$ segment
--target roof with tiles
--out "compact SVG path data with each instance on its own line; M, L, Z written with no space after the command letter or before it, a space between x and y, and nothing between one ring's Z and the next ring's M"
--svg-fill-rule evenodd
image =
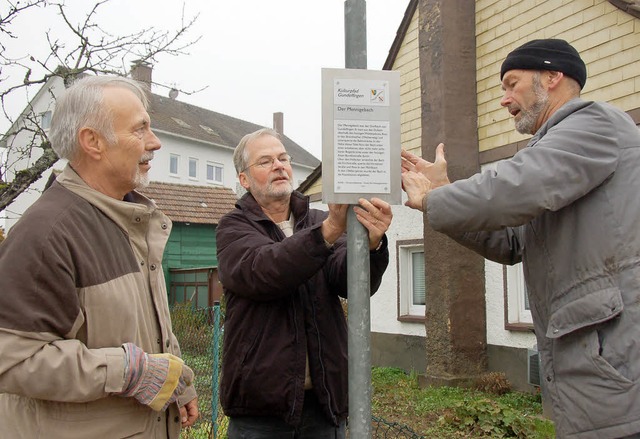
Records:
M233 149L244 135L264 127L259 125L189 104L167 97L151 93L150 98L150 105L149 112L154 129L175 135L193 139ZM292 157L294 163L314 168L321 162L314 156L284 134L282 140L284 146Z
M200 186L155 182L151 182L147 187L138 191L155 201L156 205L174 222L217 225L222 216L233 209L237 199L235 194L231 189L219 186Z

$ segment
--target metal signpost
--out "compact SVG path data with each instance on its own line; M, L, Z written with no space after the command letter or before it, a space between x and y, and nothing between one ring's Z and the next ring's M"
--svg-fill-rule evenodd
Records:
M358 204L358 198L378 197L392 204L401 204L400 161L399 71L367 71L366 26L366 0L345 0L345 69L322 69L323 128L323 203ZM371 397L370 291L369 244L367 229L358 222L351 205L347 218L348 318L349 437L353 439L370 439L372 430Z

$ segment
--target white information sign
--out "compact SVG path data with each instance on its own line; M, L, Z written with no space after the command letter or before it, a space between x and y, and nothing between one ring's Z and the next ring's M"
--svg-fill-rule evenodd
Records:
M399 72L352 69L323 69L323 203L336 203L357 204L357 200L362 197L368 198L379 197L392 204L401 204L400 161L400 143Z
M334 157L335 169L334 190L338 193L390 193L391 189L389 167L390 146L389 139L389 121L334 120Z

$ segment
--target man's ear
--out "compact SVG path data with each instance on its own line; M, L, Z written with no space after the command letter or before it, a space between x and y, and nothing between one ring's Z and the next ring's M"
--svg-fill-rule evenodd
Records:
M94 160L100 160L105 145L102 138L99 135L93 128L86 127L82 127L78 134L78 140L81 152L86 156L87 156Z
M547 71L546 74L547 82L549 90L550 89L552 89L556 88L564 76L565 76L563 72L557 71Z
M240 184L247 190L249 190L250 186L248 177L247 176L244 172L241 172L238 176Z

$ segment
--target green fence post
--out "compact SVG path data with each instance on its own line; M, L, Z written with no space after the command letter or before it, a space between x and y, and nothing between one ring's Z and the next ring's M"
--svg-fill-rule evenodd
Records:
M220 304L217 300L213 305L214 317L214 322L212 346L213 365L212 376L212 398L211 402L212 408L212 416L213 438L216 439L217 437L218 400L218 392L219 382L218 378L219 372L219 350L220 328Z

